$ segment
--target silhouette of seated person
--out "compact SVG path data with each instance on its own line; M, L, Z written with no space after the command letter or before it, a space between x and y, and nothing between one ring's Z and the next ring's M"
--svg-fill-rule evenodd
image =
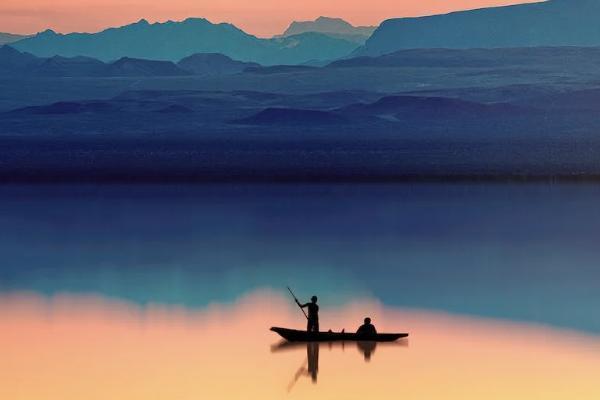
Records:
M318 317L319 307L317 304L317 296L312 296L311 303L301 304L296 300L299 307L308 309L307 332L319 332L319 322Z
M366 337L372 337L376 335L377 333L375 326L371 323L371 319L367 316L364 320L364 324L359 327L356 333L361 336Z

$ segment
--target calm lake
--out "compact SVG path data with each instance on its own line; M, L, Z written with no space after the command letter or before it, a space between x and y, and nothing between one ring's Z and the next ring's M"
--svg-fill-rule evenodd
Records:
M600 185L568 184L454 184L324 185L112 185L0 186L0 399L272 399L291 398L332 399L398 398L421 399L597 399L600 395L600 266ZM306 320L286 290L288 284L304 302L314 294L319 296L321 329L354 331L368 315L381 332L410 332L410 337L391 344L348 343L287 345L269 327L305 328Z

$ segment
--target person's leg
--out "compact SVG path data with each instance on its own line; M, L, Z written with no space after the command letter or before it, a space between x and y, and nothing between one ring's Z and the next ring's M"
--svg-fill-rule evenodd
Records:
M315 332L319 332L319 324L318 320L314 322L313 328Z

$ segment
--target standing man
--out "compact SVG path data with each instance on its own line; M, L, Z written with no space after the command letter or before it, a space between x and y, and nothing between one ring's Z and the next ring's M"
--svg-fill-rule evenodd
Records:
M318 315L319 307L317 304L317 296L312 296L310 303L302 304L297 300L296 301L299 307L304 308L308 308L307 332L319 332L319 326Z

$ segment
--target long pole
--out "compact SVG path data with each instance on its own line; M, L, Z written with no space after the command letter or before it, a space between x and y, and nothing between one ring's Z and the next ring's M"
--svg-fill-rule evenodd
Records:
M298 305L301 310L306 318L307 320L308 318L308 316L302 307L300 307L300 304L298 300L288 285L287 288L290 293L293 297L295 301Z

